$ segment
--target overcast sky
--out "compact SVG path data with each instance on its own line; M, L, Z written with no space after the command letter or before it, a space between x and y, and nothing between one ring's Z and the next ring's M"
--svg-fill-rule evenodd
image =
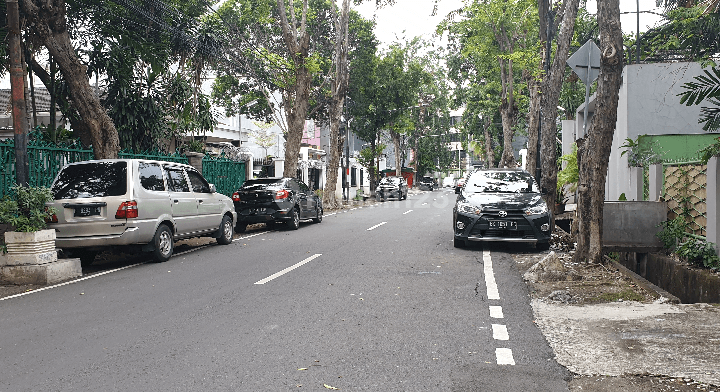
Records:
M432 16L436 0L397 0L394 6L376 10L374 0L367 0L364 4L354 8L366 18L370 19L374 17L377 23L376 35L384 47L393 42L400 40L410 39L416 36L422 36L427 39L434 39L433 34L436 27L451 11L461 8L464 4L464 0L438 0L436 16ZM636 22L637 1L627 0L620 0L621 12L633 12L629 14L621 14L621 21L624 33L633 33L637 31ZM663 18L651 13L641 13L640 20L640 31L643 32L656 25ZM660 13L660 9L655 6L655 0L639 0L640 6L640 11L650 11ZM588 0L588 12L596 13L596 0ZM10 89L8 74L0 83L0 88Z
M464 5L464 0L439 0L436 16L432 16L436 0L397 0L394 6L376 10L374 0L367 0L363 5L353 7L367 19L375 19L377 23L376 35L384 47L391 43L404 38L410 39L416 36L421 36L431 40L436 26L452 11L460 8ZM637 9L637 0L620 0L621 12L633 12L629 14L621 14L621 23L624 33L635 33L637 29L636 13ZM640 31L644 32L661 20L660 16L650 13L640 13ZM661 9L655 6L655 0L639 0L640 10L661 13ZM588 0L587 8L590 13L596 13L596 0Z

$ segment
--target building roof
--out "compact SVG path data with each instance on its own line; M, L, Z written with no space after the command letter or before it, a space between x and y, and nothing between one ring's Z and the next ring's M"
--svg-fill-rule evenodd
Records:
M43 87L35 87L35 103L37 112L50 112L50 95L48 90ZM11 89L0 89L0 115L9 115L11 112ZM31 102L28 102L28 108L31 108Z

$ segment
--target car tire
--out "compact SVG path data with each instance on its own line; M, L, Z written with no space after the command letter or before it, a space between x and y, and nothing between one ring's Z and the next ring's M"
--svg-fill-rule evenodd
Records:
M156 231L153 241L154 248L153 253L153 259L157 262L166 262L171 258L174 246L174 242L171 229L166 224L161 224Z
M247 228L247 223L242 222L238 222L235 226L234 231L239 234L245 232Z
M467 246L467 242L465 240L457 239L459 238L454 238L453 241L453 246L456 248L464 248Z
M81 267L85 267L90 266L94 262L96 257L99 252L93 251L82 250L82 251L77 252L77 256L80 260L81 264Z
M299 229L299 216L297 208L293 208L289 214L291 219L286 223L288 229L292 230L296 230Z
M223 245L227 245L232 243L233 237L233 229L232 220L229 216L225 215L222 220L220 225L218 238L216 240L218 244Z
M324 212L322 208L318 208L316 212L316 218L313 218L313 222L317 223L321 223L323 218L323 214Z

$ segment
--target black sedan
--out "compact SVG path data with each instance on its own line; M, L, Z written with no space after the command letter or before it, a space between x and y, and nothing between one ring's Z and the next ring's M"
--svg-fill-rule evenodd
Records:
M323 217L322 199L311 191L306 184L296 178L260 178L246 181L238 191L234 193L232 197L238 218L235 230L239 234L245 231L248 224L255 223L266 223L269 227L276 223L285 223L289 229L298 230L300 220L311 219L315 222L320 223Z
M470 175L463 188L457 189L458 197L453 212L454 247L463 247L470 241L495 241L529 243L535 244L537 249L548 249L550 236L550 213L534 179L530 174L520 169L494 169L490 170L477 170Z
M395 176L388 176L381 179L376 190L376 200L383 202L390 197L396 198L399 200L407 199L408 189L407 181L403 177Z

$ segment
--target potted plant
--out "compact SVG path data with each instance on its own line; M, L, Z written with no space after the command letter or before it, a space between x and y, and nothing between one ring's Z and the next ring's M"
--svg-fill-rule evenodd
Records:
M51 229L46 229L48 221L55 212L54 209L46 207L46 203L52 200L52 194L49 188L39 187L27 187L16 185L11 188L11 193L0 202L0 222L9 226L14 231L8 231L4 233L5 244L3 249L8 255L6 265L42 264L57 261L57 255L55 251L55 231Z

